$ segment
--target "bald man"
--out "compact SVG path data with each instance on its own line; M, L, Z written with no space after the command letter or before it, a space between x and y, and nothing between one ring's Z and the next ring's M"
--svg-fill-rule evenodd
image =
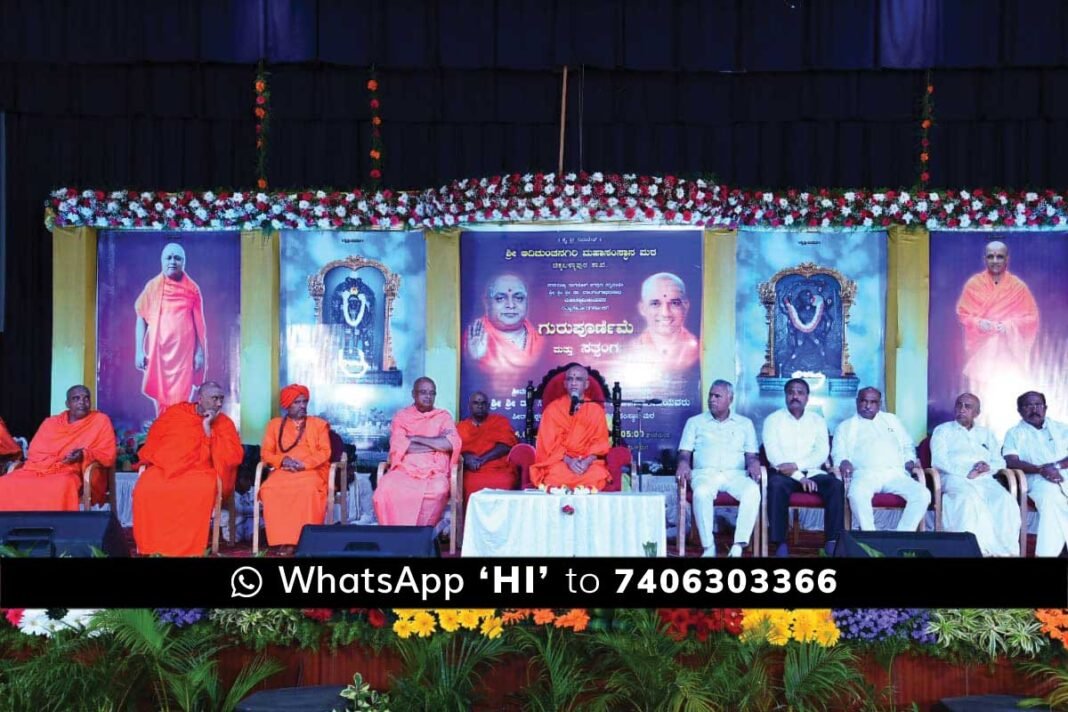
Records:
M488 283L484 297L485 315L476 320L468 327L465 339L467 354L485 370L510 372L530 367L539 357L543 343L534 326L528 319L529 293L523 280L515 274L506 273L497 276Z
M564 382L566 393L544 407L537 437L535 460L530 469L530 478L535 486L581 488L603 490L611 478L604 459L611 447L604 408L600 403L586 401L590 375L584 367L576 365L567 369Z
M520 478L515 467L507 459L511 449L518 441L513 427L505 416L490 412L490 400L484 392L476 391L471 396L469 402L469 417L458 424L458 432L462 440L461 453L464 465L463 487L465 504L472 493L481 489L517 489Z
M79 507L79 493L83 483L83 469L94 460L106 468L113 467L116 459L116 437L109 416L92 409L91 393L85 385L77 385L68 389L66 396L67 411L45 419L30 443L26 461L11 473L0 478L0 511L76 511ZM104 503L107 485L105 472L97 471L91 484L91 502Z
M135 367L144 372L142 392L155 403L157 415L167 406L188 401L192 394L194 383L205 375L207 354L206 329L200 288L185 271L186 259L184 248L176 243L167 243L161 254L162 272L148 281L136 301Z
M991 431L975 422L981 411L980 400L972 393L962 393L955 401L955 420L936 426L931 438L932 465L941 472L944 496L943 505L943 523L945 531L974 533L984 556L1015 556L1019 554L1019 538L1021 519L1019 506L1007 489L994 478L995 474L1006 466L999 443Z
M1000 241L992 241L985 246L984 253L986 269L970 277L963 288L956 307L957 316L963 330L965 360L963 374L974 387L992 381L995 375L1009 365L1025 366L1035 341L1039 326L1039 311L1036 301L1026 284L1008 270L1009 258L1007 245Z
M412 390L413 404L397 412L391 425L389 460L391 467L379 482L373 496L373 504L378 522L383 525L404 525L433 526L441 520L450 494L450 469L459 461L462 444L453 418L446 410L435 408L436 386L431 378L421 377L416 380Z
M685 370L696 364L699 358L699 340L685 326L690 306L686 293L685 283L676 275L665 271L650 276L643 281L638 309L646 324L645 331L632 343L631 356L637 361L655 364L659 367L671 371Z

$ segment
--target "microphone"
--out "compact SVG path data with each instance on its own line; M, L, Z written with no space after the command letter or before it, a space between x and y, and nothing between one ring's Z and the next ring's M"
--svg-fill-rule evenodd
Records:
M575 412L580 402L579 396L572 394L570 397L570 408L569 415L574 415Z

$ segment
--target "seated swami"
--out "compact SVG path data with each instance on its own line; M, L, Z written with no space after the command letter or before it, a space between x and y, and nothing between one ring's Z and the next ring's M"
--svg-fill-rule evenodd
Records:
M605 456L611 448L604 407L597 403L582 403L589 379L587 369L575 365L565 373L566 395L556 399L544 408L536 444L535 462L530 469L530 479L536 486L576 488L580 486L597 490L603 490L611 478L605 463Z
M322 524L325 516L331 450L329 435L329 426L324 419L307 415L310 393L307 387L294 383L282 389L280 397L283 416L269 421L261 446L261 459L274 470L260 488L259 497L263 504L267 541L270 546L294 546L298 541L302 528L307 524Z
M200 556L207 548L210 519L216 493L217 478L221 478L224 497L234 489L237 469L243 458L243 450L239 434L232 420L221 411L225 397L223 389L216 383L209 381L200 386L197 402L179 403L165 409L149 430L145 444L139 452L140 463L148 466L138 479L133 492L134 539L140 554L159 554L167 556Z
M463 483L465 504L472 493L481 489L515 489L520 481L516 468L508 462L508 454L518 441L511 424L507 418L501 415L489 412L490 402L486 394L477 390L470 398L469 407L470 417L458 423L458 432L462 441L461 452L464 464L464 474Z
M436 525L443 515L450 492L450 469L460 458L461 440L452 417L446 410L434 408L437 388L431 379L423 377L416 380L413 386L413 405L400 410L394 417L391 428L389 460L392 466L378 483L372 499L378 523L384 525Z
M29 446L26 461L11 473L0 478L0 511L77 511L84 467L95 460L105 467L114 467L116 456L115 432L107 415L91 409L91 396L87 387L78 384L67 391L67 411L48 418L42 423ZM107 485L105 472L96 471L91 484L91 502L104 503Z

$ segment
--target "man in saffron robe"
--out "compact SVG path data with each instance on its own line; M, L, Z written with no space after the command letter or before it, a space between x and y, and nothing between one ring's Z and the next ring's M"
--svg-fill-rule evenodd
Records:
M4 472L11 461L16 461L21 459L23 453L20 445L10 434L2 418L0 418L0 475Z
M114 429L108 416L92 409L90 390L82 384L68 388L66 402L67 410L44 421L30 443L26 461L12 472L0 478L0 511L76 511L79 507L79 495L83 482L83 470L89 463L96 461L106 468L113 467L116 459L116 441ZM106 496L107 481L105 472L97 470L90 484L92 503L103 503Z
M686 327L685 323L690 306L686 293L685 283L675 274L663 272L649 276L642 284L639 312L646 322L646 328L633 344L631 354L634 359L642 362L655 364L658 368L675 372L685 370L696 364L700 354L699 341Z
M310 393L307 387L296 383L282 388L280 402L284 415L269 421L261 446L261 459L274 470L260 487L259 498L263 503L267 541L270 546L282 546L282 553L291 553L304 525L324 523L331 450L328 423L320 418L307 415Z
M517 489L519 482L517 469L507 461L507 457L512 448L518 441L511 424L507 418L501 415L489 412L490 400L484 392L476 391L469 400L470 417L460 422L457 428L462 442L461 453L464 465L464 505L473 492L486 488L505 489Z
M219 384L208 380L200 387L197 401L177 404L167 408L150 427L145 444L139 451L140 463L148 466L138 479L133 492L134 537L139 553L172 556L198 556L204 553L208 542L209 524L217 489L217 478L222 480L223 498L233 491L238 467L244 456L239 434L232 420L221 411L226 395Z
M491 281L484 296L485 315L474 321L467 329L466 344L468 353L484 370L514 372L531 366L538 359L543 343L534 326L527 317L528 309L528 292L525 284L518 276L511 274L501 274Z
M434 408L437 387L432 379L421 377L415 381L412 392L413 404L399 411L394 417L391 429L389 459L391 467L378 483L372 500L378 522L383 525L436 525L440 520L449 498L451 467L459 461L462 444L453 418L446 410Z
M590 376L585 368L576 365L569 368L565 375L565 394L544 407L537 438L535 460L530 469L530 479L536 486L576 488L580 486L595 490L603 490L611 478L604 459L611 447L604 408L600 403L583 403Z
M161 256L162 272L148 281L135 303L136 318L136 367L144 372L142 392L155 403L157 415L167 406L188 401L191 396L195 377L205 375L207 354L206 329L200 288L185 271L185 250L174 242L165 246Z
M962 372L974 389L982 392L982 385L994 380L995 374L1003 375L1004 367L1025 368L1039 329L1039 310L1031 291L1021 279L1008 271L1008 248L1002 241L991 241L985 248L986 270L970 277L965 284L956 307L957 316L963 328L965 363Z

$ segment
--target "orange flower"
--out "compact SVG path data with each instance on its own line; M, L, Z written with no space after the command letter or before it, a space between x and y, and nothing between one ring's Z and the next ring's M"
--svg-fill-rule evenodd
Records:
M531 615L532 609L515 609L502 612L501 617L502 622L504 625L508 625L524 621Z
M920 155L920 160L925 163L928 162L929 158L929 154L926 152L922 152Z
M255 85L255 92L262 94L266 89L266 82L262 80L256 80Z
M256 148L258 149L262 149L264 144L262 139L257 139L256 144Z
M266 189L267 187L267 182L265 178L259 178L257 181L257 187L262 190Z
M266 116L266 111L261 107L257 107L253 110L256 117L261 119Z
M377 150L372 149L369 153L370 157L375 160L379 160L381 156L380 152Z
M542 625L554 622L556 617L552 609L533 609L533 619L535 624Z
M556 618L554 625L558 628L570 628L575 632L579 632L586 629L590 619L588 613L583 609L572 609L565 614Z
M373 92L378 90L378 84L376 80L372 79L367 82L367 88Z
M382 121L380 117L376 116L375 115L372 119L372 125L377 126L381 125Z
M924 119L921 124L921 127L925 130L929 129L931 127L932 123L930 119Z
M934 93L934 86L932 85L927 85L926 90L927 94L930 95Z

